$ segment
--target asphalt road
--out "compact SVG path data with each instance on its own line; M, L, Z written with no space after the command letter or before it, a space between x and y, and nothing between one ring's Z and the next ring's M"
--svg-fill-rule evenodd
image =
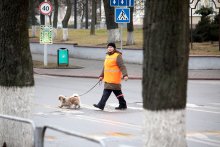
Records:
M128 104L128 110L124 111L117 111L113 108L118 105L117 99L113 95L109 98L104 112L93 108L92 104L97 103L102 95L103 88L103 84L97 86L89 93L81 97L81 107L79 110L69 109L62 109L58 108L59 103L58 98L60 94L68 96L72 95L74 93L82 94L91 88L98 81L95 79L87 79L77 78L59 77L39 75L35 75L35 97L33 101L33 119L38 126L47 125L51 125L71 131L75 131L93 137L103 140L107 145L107 147L139 147L143 146L142 139L143 139L142 134L143 118L142 111L142 95L141 97L142 88L140 80L131 80L122 82L123 92ZM220 81L200 81L196 80L194 81L188 81L187 117L186 115L187 141L189 147L220 147ZM45 147L59 147L63 146L68 147L86 147L88 146L93 147L99 146L98 144L65 135L50 130L46 132L45 141Z

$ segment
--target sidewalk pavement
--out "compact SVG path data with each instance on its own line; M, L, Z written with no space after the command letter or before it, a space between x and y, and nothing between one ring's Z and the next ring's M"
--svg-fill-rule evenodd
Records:
M69 58L69 65L78 66L83 68L79 68L57 69L52 69L38 68L34 68L34 73L37 74L43 75L62 76L74 77L89 78L98 78L102 70L103 66L103 61L86 59ZM188 73L188 79L191 80L220 80L220 70L189 70ZM142 65L138 64L125 64L127 68L129 76L129 79L142 79ZM32 54L32 59L38 61L42 61L43 63L44 58L42 54ZM57 63L57 56L54 56L48 55L48 63Z

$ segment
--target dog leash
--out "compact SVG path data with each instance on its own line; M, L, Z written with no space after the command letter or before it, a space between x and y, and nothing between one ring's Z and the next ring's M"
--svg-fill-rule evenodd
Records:
M86 92L85 93L78 95L81 96L82 96L86 94L96 87L98 84L101 84L101 80L99 80L95 85Z

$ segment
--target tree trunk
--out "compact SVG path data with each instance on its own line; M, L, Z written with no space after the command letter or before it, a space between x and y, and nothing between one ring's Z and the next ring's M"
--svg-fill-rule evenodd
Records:
M189 1L182 1L170 0L166 1L156 0L155 1L147 0L145 4L144 33L144 50L143 73L143 96L145 121L144 128L144 135L145 147L159 147L163 146L172 147L186 147L185 133L185 108L186 104L187 82L188 73L189 37Z
M77 29L77 0L74 0L74 28Z
M71 8L72 8L70 0L66 0L66 2L67 8L66 13L63 20L62 21L63 28L68 28L68 22L71 15Z
M33 94L34 90L34 81L33 74L32 59L29 44L27 20L28 18L28 10L29 0L2 0L0 3L0 68L0 114L11 115L26 118L30 118L31 112L31 101L34 96ZM29 147L33 146L32 141L33 132L31 132L31 126L21 123L4 119L0 119L0 146L3 146L4 141L8 147Z
M63 39L64 41L68 40L68 22L71 15L71 10L72 6L70 0L66 0L67 9L66 13L62 22L63 28Z
M219 52L220 50L220 26L219 27L218 25L219 34L218 39L219 37ZM219 8L218 21L219 25L220 25L220 8Z
M118 28L118 24L116 22L115 24L114 17L114 7L110 7L110 3L109 2L111 1L107 0L103 0L104 4L105 14L106 18L106 22L108 33L108 41L106 42L111 42L116 43L114 42L120 41L120 33Z
M45 15L41 14L40 15L40 25L45 25ZM37 0L39 1L39 5L40 4L45 1L43 0Z
M68 28L63 28L63 40L66 41L68 40Z
M108 41L106 42L111 43L112 43L116 42L120 40L120 33L119 29L109 29L111 30L107 30L108 34Z
M53 22L53 27L56 28L57 28L58 16L58 0L54 0L54 9Z
M90 32L90 35L95 35L95 25L96 11L96 0L92 0L92 20Z
M129 45L133 45L134 43L134 35L133 30L134 32L133 19L133 14L134 8L132 7L130 7L130 23L127 24L127 43L125 44Z
M58 0L54 0L54 9L53 22L53 39L55 39L57 35L57 29L58 15Z
M88 21L89 17L88 19L88 12L89 14L88 9L89 6L88 5L88 0L86 0L85 9L85 28L88 29ZM92 2L93 4L93 1ZM92 8L93 10L93 7ZM92 13L92 15L93 15L93 14Z
M31 15L30 13L31 20L32 32L32 37L36 37L36 25L35 10L35 5L34 0L29 0L30 4L29 8L30 10Z

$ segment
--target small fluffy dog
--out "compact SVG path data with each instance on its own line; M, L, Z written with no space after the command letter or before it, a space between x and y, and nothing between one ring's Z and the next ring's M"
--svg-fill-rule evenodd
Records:
M62 104L58 107L62 108L64 106L70 108L71 108L73 105L75 109L79 109L80 107L80 98L78 94L73 94L73 95L68 97L61 95L60 94L59 99L61 103Z

